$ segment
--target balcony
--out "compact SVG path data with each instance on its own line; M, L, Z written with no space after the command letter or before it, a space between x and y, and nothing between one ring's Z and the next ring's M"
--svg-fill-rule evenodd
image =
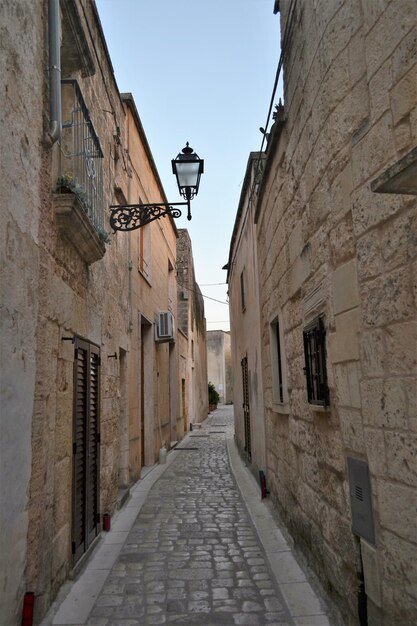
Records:
M63 120L60 147L60 157L59 174L55 189L54 200L55 212L58 226L62 234L70 240L84 259L89 264L103 257L108 236L104 228L104 212L102 167L103 153L88 110L77 81L65 78L62 82L62 106Z

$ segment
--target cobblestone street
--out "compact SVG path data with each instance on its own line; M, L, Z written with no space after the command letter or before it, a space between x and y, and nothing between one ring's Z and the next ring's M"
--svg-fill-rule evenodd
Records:
M55 614L46 624L86 624L90 626L145 626L157 624L169 624L219 626L233 625L264 626L284 626L292 624L330 624L318 600L311 596L312 590L295 561L289 563L290 549L282 543L279 554L285 557L290 576L281 589L265 554L264 549L230 467L227 444L233 441L233 407L221 407L204 422L201 428L195 428L168 456L167 466L157 466L151 473L163 471L148 493L132 490L131 507L131 529L127 531L122 512L105 538L101 558L98 550L85 573L84 584L81 577ZM272 540L283 540L278 530L273 531L268 527L269 548L273 550ZM139 514L135 515L135 503L142 504ZM260 501L260 489L253 496ZM282 591L286 586L288 591L286 600ZM294 596L294 588L298 585L298 597ZM114 563L110 567L107 562L113 557Z

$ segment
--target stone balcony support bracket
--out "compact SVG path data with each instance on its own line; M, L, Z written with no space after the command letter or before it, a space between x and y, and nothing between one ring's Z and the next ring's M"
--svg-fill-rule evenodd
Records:
M105 251L105 245L97 233L81 203L75 194L69 193L55 194L53 196L53 204L58 228L61 234L73 244L88 266L104 257Z

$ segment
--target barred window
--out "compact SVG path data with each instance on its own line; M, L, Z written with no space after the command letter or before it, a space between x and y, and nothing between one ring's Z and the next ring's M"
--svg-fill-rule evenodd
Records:
M273 383L273 393L274 401L280 403L284 403L284 392L283 369L283 359L281 345L281 333L279 316L271 324L271 347L272 361Z
M306 327L303 332L305 360L305 366L304 370L306 377L308 402L312 404L326 406L329 404L329 396L327 380L325 339L326 335L323 318L319 317Z

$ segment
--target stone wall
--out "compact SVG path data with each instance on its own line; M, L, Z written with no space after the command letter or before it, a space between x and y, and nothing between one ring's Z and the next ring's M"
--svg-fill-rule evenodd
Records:
M92 263L82 254L77 230L61 229L57 217L61 199L53 194L58 174L63 172L63 154L58 143L51 148L44 147L40 182L43 195L35 210L42 225L37 242L39 258L39 281L36 296L38 311L36 322L37 341L35 395L32 423L32 470L29 494L29 520L26 587L36 594L36 620L42 616L73 566L71 550L73 427L73 381L74 345L69 339L75 335L99 346L101 352L100 463L100 511L113 511L117 500L119 484L119 460L122 435L119 417L123 410L123 399L119 391L119 364L109 356L128 350L127 256L125 245L115 237L105 249L94 230L86 249L96 240L104 259ZM67 4L63 6L62 19L63 41L74 44L72 50L78 50L74 37L83 42L92 59L92 65L87 76L83 59L72 55L69 48L63 49L62 58L63 78L76 78L104 152L102 211L114 201L112 182L116 175L116 126L123 132L124 111L91 3L76 3L75 9L80 22L75 32L70 25ZM48 111L46 97L43 108Z
M26 589L23 574L26 562L26 541L28 525L27 501L31 466L31 425L37 368L36 357L37 346L36 321L38 310L37 294L40 280L38 241L42 227L38 208L42 201L41 177L43 168L42 157L38 147L44 141L44 76L42 68L47 64L43 35L45 13L43 3L34 3L29 0L18 3L7 0L0 5L0 80L1 84L0 107L0 134L2 149L0 184L2 225L0 237L1 340L0 449L0 623L13 624L19 621L22 597ZM39 98L33 99L33 93L39 94Z
M357 0L295 3L280 1L282 34L287 33L284 67L285 123L281 135L272 133L268 145L268 156L257 214L257 223L268 474L271 494L301 550L341 608L346 624L357 624L357 577L363 565L368 605L368 625L413 624L417 618L416 580L411 557L417 550L415 518L416 491L415 448L416 366L416 301L414 285L416 272L416 200L412 195L382 194L371 191L373 180L417 145L415 2L393 0L376 3ZM303 329L320 315L326 329L326 358L330 399L328 408L307 403L303 338ZM369 466L375 542L368 542L353 532L348 473L348 458L363 459ZM273 369L270 340L270 321L279 314L281 320L288 410L280 413L273 406Z

